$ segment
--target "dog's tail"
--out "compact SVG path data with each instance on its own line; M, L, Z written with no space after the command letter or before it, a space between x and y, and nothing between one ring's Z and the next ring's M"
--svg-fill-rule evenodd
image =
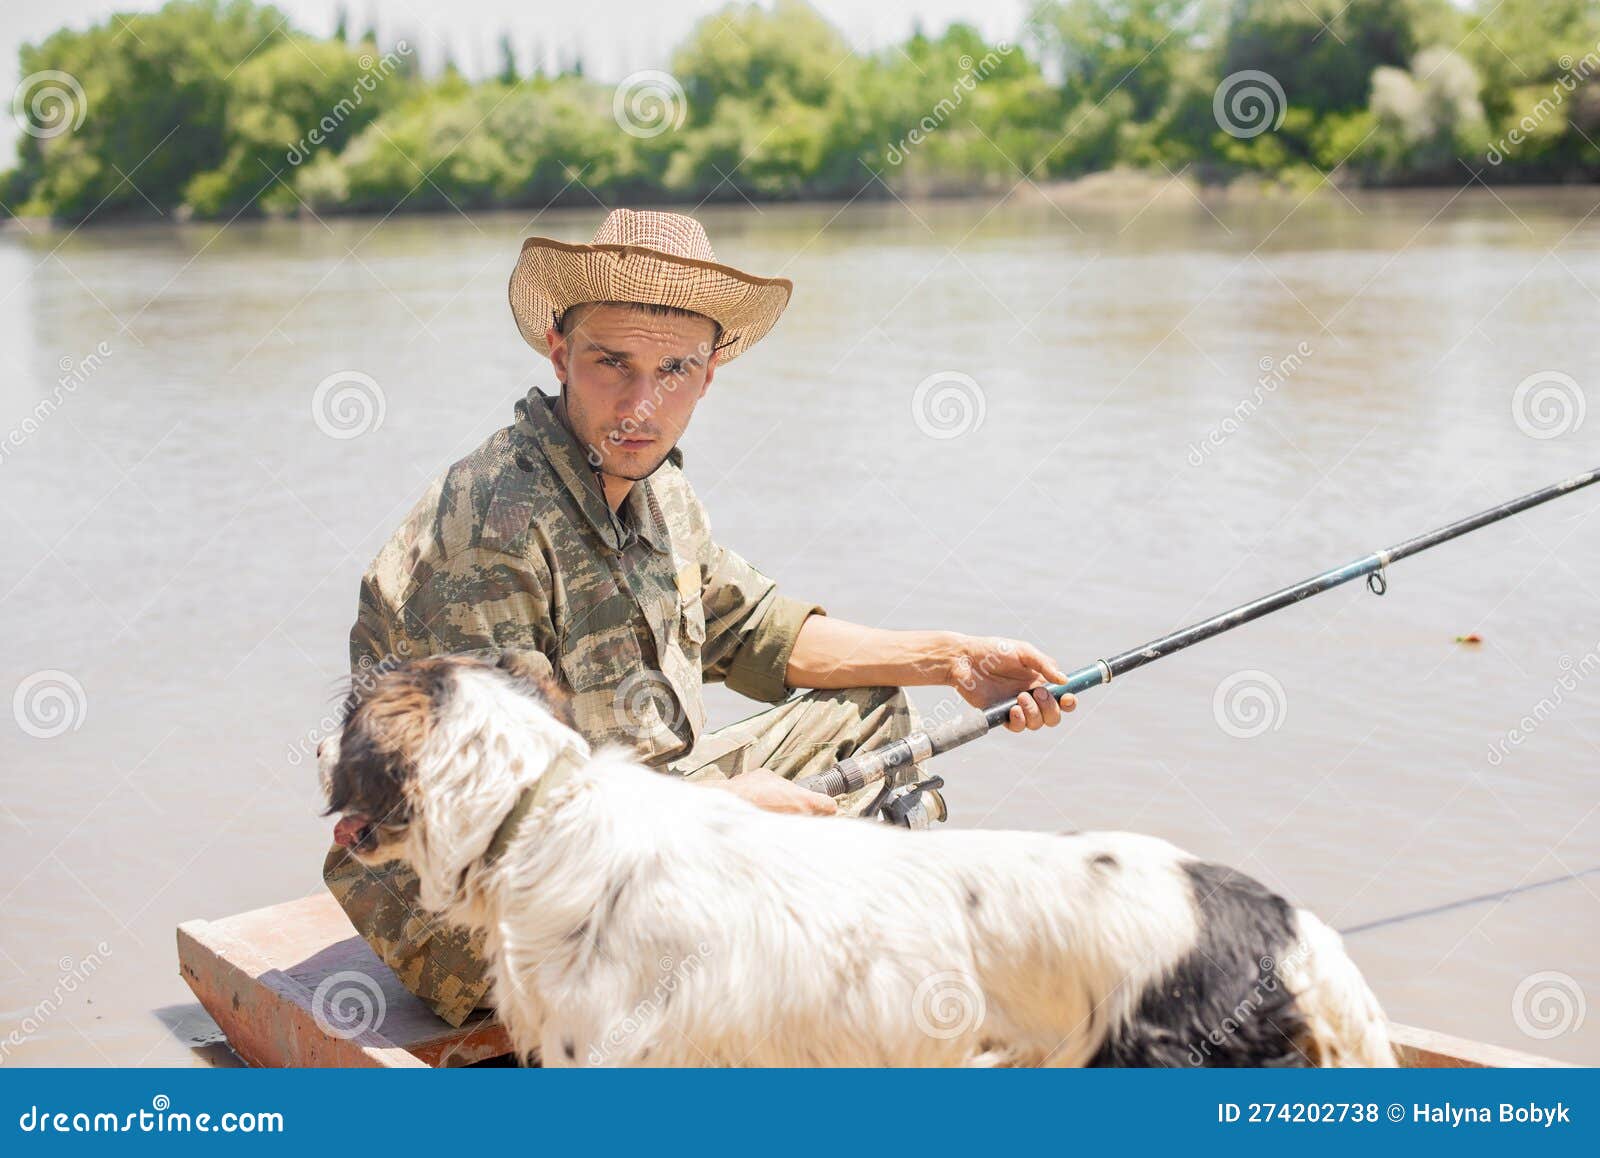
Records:
M1366 981L1344 949L1340 935L1307 910L1297 910L1298 938L1278 967L1288 989L1293 992L1307 1027L1307 1041L1300 1046L1314 1064L1325 1067L1391 1067L1397 1065L1386 1017Z

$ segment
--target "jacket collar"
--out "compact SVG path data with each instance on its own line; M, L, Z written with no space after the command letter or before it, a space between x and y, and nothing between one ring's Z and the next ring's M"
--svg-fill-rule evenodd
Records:
M664 552L670 550L670 539L649 479L636 482L614 517L604 498L603 490L586 448L582 446L555 414L556 399L534 386L516 406L516 431L535 444L568 490L603 544L613 551L619 549L617 523L618 517L654 550ZM675 465L681 464L681 454L675 447L668 459Z

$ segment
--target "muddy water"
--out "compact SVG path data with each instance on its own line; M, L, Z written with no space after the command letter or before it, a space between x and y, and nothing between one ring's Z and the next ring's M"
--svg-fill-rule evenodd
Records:
M1600 461L1600 217L1596 190L1492 194L1481 190L1307 201L1066 203L798 206L704 212L724 257L798 282L794 305L771 339L719 377L686 444L689 469L722 537L799 595L856 621L1022 635L1073 666ZM5 1064L204 1062L210 1027L176 974L172 927L316 891L326 836L305 739L331 707L361 570L430 477L508 419L513 400L551 375L511 328L503 290L524 216L90 230L0 235L0 433L15 432L0 458L0 690L15 709L0 727L0 1046ZM994 738L943 760L956 825L1144 830L1239 865L1345 928L1527 885L1544 886L1354 933L1348 943L1397 1019L1574 1060L1600 1061L1600 1017L1576 1015L1600 990L1600 875L1571 877L1600 864L1600 492L1575 496L1394 568L1386 598L1348 587L1090 693L1059 734ZM313 413L318 383L343 370L370 376L382 410ZM599 215L549 213L529 230L585 238ZM711 705L719 722L746 710L718 688Z

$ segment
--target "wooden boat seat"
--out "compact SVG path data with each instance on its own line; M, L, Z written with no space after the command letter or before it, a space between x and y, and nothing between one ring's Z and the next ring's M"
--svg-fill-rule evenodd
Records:
M459 1028L451 1027L411 994L358 936L333 897L325 892L216 921L191 920L177 927L180 973L243 1060L256 1066L459 1066L510 1053L510 1044L501 1025L480 1013ZM315 994L324 981L330 983L328 997L341 992L353 1003L365 999L383 1010L370 1029L345 1039L317 1022ZM346 973L355 975L340 982L329 980Z
M373 1066L394 1067L466 1065L511 1053L505 1030L490 1016L479 1014L459 1028L451 1027L408 991L356 933L331 895L323 893L214 921L194 920L177 927L180 973L226 1036L234 1051L249 1064L267 1067ZM1392 1027L1403 1066L1418 1068L1547 1067L1564 1063L1496 1046L1398 1024ZM315 994L323 984L383 1008L370 1027L350 1037L331 1032L317 1018Z

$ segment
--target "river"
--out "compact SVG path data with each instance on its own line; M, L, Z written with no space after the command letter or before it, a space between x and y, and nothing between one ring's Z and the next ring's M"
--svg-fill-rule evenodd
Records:
M718 535L795 593L861 623L1020 635L1072 667L1600 462L1600 189L1486 190L1197 200L1178 187L1117 197L705 208L700 213L723 260L797 282L792 308L767 341L719 375L683 448ZM1 690L14 706L0 740L0 1064L199 1064L223 1055L175 965L173 927L315 892L327 837L306 738L335 705L360 573L429 479L509 419L513 401L552 374L513 329L504 284L525 233L586 240L599 211L39 230L0 233ZM1381 600L1353 584L1090 692L1057 732L992 738L941 760L954 825L1146 831L1249 871L1342 929L1439 908L1349 935L1348 946L1396 1020L1574 1061L1599 1061L1600 917L1600 833L1600 487L1395 566ZM719 688L710 697L715 723L753 710ZM338 409L320 385L357 388Z

